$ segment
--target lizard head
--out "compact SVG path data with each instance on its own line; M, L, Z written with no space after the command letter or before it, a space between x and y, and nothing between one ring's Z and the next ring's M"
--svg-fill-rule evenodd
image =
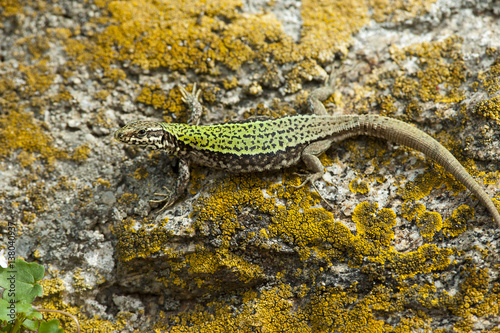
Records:
M153 149L162 149L172 154L175 150L175 136L164 128L159 122L149 121L139 121L128 124L115 132L114 138L119 141L128 144L146 147Z

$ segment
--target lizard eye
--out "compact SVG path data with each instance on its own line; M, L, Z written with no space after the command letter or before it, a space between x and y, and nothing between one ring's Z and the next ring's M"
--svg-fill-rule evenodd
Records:
M146 130L142 129L138 131L137 134L139 137L143 137L146 133Z

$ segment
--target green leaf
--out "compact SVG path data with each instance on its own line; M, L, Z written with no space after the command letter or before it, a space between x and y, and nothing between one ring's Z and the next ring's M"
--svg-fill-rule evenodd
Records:
M42 315L29 303L21 302L17 302L13 304L8 301L0 298L0 320L4 320L7 321L12 320L17 318L18 314L24 314L24 317L32 319L35 318L42 318ZM11 314L13 314L17 317L12 317Z
M5 333L3 332L10 333L12 330L13 326L12 324L8 324L4 327L1 327L0 330L1 333ZM1 322L0 321L1 325L5 325L5 323Z
M0 320L3 321L8 321L14 319L15 319L15 317L11 317L8 315L12 313L15 315L17 312L15 308L14 307L12 312L11 312L9 307L10 303L7 301L3 299L0 299Z
M44 267L35 263L27 263L21 259L17 259L12 263L10 263L8 268L0 268L0 287L4 288L3 299L8 301L12 299L16 301L21 301L27 303L32 303L35 297L43 295L43 288L37 282L43 278L44 274Z
M38 331L40 333L62 333L64 332L62 328L59 327L59 320L55 319L53 319L51 320L46 322L42 322Z

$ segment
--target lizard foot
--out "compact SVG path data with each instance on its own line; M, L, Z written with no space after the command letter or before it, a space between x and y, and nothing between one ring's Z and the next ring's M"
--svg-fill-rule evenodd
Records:
M156 213L160 213L164 211L172 205L176 201L176 197L170 193L171 194L159 193L154 193L155 196L158 196L165 197L165 199L157 200L149 200L150 205L156 207L162 206L162 208ZM167 191L169 190L164 186L163 188Z
M201 90L196 90L196 83L193 83L193 88L191 93L187 92L185 88L178 84L178 88L182 95L182 101L188 105L190 105L194 104L198 100Z
M320 193L314 182L322 177L322 173L305 174L295 173L294 174L302 177L306 177L306 178L301 184L297 186L293 185L289 185L291 186L298 189L303 187L304 186L308 183L310 183L313 187L317 193L319 197L323 200L330 209L334 210L334 208Z

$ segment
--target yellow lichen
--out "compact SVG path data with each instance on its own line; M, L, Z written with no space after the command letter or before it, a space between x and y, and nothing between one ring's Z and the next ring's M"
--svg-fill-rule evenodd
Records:
M401 50L392 49L394 59L398 64L404 59L418 59L422 66L417 72L414 78L398 78L394 86L394 94L407 99L417 97L424 102L431 100L438 102L451 103L461 102L465 97L464 92L460 89L460 85L465 81L466 75L466 69L462 54L460 49L461 37L453 36L442 41L429 43L421 43L409 46Z
M23 12L23 7L19 2L18 0L1 0L0 3L0 16L2 17L6 17L13 16L17 14L22 14ZM2 23L0 23L0 27L2 27Z
M464 205L460 205L456 210L454 210L452 215L444 221L443 226L443 234L448 237L456 237L467 230L467 224L472 222L471 221L474 217L474 210L468 206Z
M135 170L133 176L136 179L140 180L146 178L148 175L148 173L145 167L141 166Z
M64 158L68 155L62 150L52 146L53 139L43 131L40 125L33 117L30 113L20 112L12 112L8 114L0 116L0 158L6 157L14 151L20 149L30 154L37 153L51 166L56 158Z
M75 148L72 154L71 159L79 163L81 163L87 160L88 156L90 155L91 149L89 145L88 144L84 144Z
M383 209L377 212L378 204L376 203L371 204L367 202L364 202L355 207L352 218L357 225L358 233L359 238L364 239L373 244L372 246L378 251L381 247L385 247L389 246L391 241L394 237L394 232L390 229L396 225L396 215L391 209Z
M45 279L40 282L43 288L44 294L42 298L36 298L34 305L39 308L65 311L71 314L77 318L82 332L111 332L121 330L128 323L118 320L112 322L107 320L99 319L98 316L88 318L86 314L81 311L81 307L77 306L72 306L66 303L65 298L67 291L62 280L56 277L55 278ZM65 331L70 332L76 331L76 324L69 316L58 313L47 312L43 312L44 320L58 319ZM58 271L51 270L54 274Z
M500 121L500 97L496 96L489 99L480 101L475 105L474 110L475 112L485 118Z
M363 180L361 182L359 177L358 177L354 179L349 183L349 190L350 188L351 192L356 193L365 194L369 192L370 190L369 186L367 182Z
M427 241L431 241L435 234L441 230L443 224L441 215L435 212L425 211L418 215L417 222L417 226L419 227L419 231L422 237Z

